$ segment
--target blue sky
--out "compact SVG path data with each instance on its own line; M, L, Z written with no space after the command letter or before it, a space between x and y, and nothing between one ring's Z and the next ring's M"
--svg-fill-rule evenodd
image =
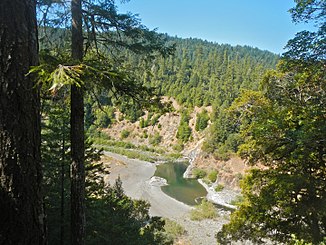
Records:
M189 37L198 38L219 43L227 43L233 45L247 45L280 54L289 39L294 37L295 33L302 30L312 28L312 26L302 24L298 25L292 23L290 14L288 10L295 5L293 0L189 0L133 0L123 4L118 4L118 8L119 12L128 12L138 14L143 23L150 29L158 28L158 32L167 33L172 36L176 36L185 38Z

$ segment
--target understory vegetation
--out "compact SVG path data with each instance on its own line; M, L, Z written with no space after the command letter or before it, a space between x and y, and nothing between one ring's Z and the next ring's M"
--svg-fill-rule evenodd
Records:
M206 219L213 219L218 217L217 210L213 203L210 202L205 199L203 199L201 203L202 204L196 205L194 209L190 211L190 219L192 220L196 220L198 221Z

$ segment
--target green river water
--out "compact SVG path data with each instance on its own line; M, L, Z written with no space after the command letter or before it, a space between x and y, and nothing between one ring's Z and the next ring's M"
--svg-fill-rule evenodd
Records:
M206 196L207 193L205 189L197 180L193 179L184 179L183 174L187 168L187 164L183 162L171 162L163 164L157 166L157 169L154 175L163 178L167 180L168 184L167 186L162 186L161 188L163 192L179 201L189 205L195 205L196 203L195 199Z

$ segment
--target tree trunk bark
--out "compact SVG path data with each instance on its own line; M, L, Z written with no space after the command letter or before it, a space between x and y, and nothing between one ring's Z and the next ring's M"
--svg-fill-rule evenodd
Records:
M64 211L65 205L65 188L64 184L65 176L65 156L66 152L65 145L65 136L66 138L65 131L65 121L63 118L62 123L62 129L61 127L62 135L62 147L61 156L62 154L61 161L61 166L60 185L61 190L60 193L61 198L60 209L60 245L64 245L64 235L65 227L64 223L65 219L65 209Z
M0 216L0 244L45 244L44 216L41 192L41 182L42 178L41 171L40 148L40 108L39 90L31 77L26 75L30 67L38 64L38 47L35 0L0 0L0 7L0 205L1 209Z
M71 173L71 218L72 240L72 245L83 245L85 242L85 178L84 155L84 111L83 88L76 85L71 85L71 152L72 156ZM81 0L71 0L72 26L72 59L81 62L83 57L83 46L82 23L82 15Z

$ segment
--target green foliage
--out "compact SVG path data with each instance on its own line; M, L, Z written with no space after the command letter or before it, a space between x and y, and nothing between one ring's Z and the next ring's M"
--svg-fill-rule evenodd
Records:
M204 199L201 204L196 206L195 209L191 210L190 213L190 219L192 220L196 220L213 219L217 217L217 211L214 205L215 204L213 204L205 199Z
M42 130L41 155L43 166L43 187L45 195L44 202L47 217L48 237L49 244L59 243L61 231L64 239L69 239L69 232L70 230L69 221L64 217L69 215L70 211L67 204L69 203L70 195L70 182L68 178L69 174L70 156L70 146L69 135L70 131L69 122L69 107L67 104L59 103L54 103L51 101L43 101L42 122ZM64 214L63 218L60 213Z
M283 57L290 62L298 63L298 60L309 62L320 61L325 60L326 56L326 37L325 33L326 23L326 13L325 15L326 4L324 0L297 0L295 6L290 11L293 21L297 23L304 22L302 23L312 22L314 23L316 31L303 31L296 34L295 38L288 41L286 48L288 51L283 54Z
M181 225L174 221L167 218L164 219L165 223L164 228L168 236L172 238L172 240L175 240L185 234L186 231L185 230Z
M224 226L219 235L219 240L224 243L230 239L248 239L258 243L264 238L286 243L292 234L308 243L318 244L325 236L326 219L325 165L325 136L326 128L325 71L324 62L316 62L312 65L303 62L293 70L293 62L287 68L286 63L282 63L279 71L274 71L267 73L263 84L263 92L247 92L235 102L231 109L238 113L242 121L241 132L244 142L239 148L239 153L253 164L258 162L266 168L252 170L242 183L244 201L232 215L230 224Z
M146 139L147 137L148 139L148 135L147 130L144 130L141 136L141 137Z
M217 170L213 170L209 172L207 176L208 180L212 183L213 183L217 180L218 172Z
M170 153L165 156L168 158L170 158L176 160L174 159L179 159L183 157L184 156L180 153Z
M238 121L239 119L233 115L229 113L229 108L220 107L216 113L216 118L209 130L209 134L207 136L202 148L205 152L213 154L216 159L227 161L231 154L237 151L239 144L243 141L239 134L239 127L240 125Z
M131 199L124 194L121 181L119 178L113 186L106 186L102 177L109 173L99 161L100 157L99 152L90 147L91 142L87 141L86 144L85 160L86 168L86 217L87 221L86 244L172 244L172 239L170 235L167 235L164 229L164 221L156 217L150 217L148 212L149 208L149 204L144 201ZM63 240L69 240L70 227L69 222L70 213L69 206L70 195L69 166L70 158L69 145L69 113L67 113L68 106L44 101L43 111L42 132L42 160L44 163L44 187L46 195L45 200L48 228L48 238L49 244L56 244L60 243L60 228L63 227ZM111 139L104 134L99 134L102 140L107 142ZM61 201L63 201L62 216L60 215Z
M230 204L235 206L239 206L243 203L241 202L244 202L244 199L242 195L238 195L237 197L230 202Z
M176 136L180 141L180 142L185 143L188 141L190 136L191 136L191 129L189 125L189 119L190 119L188 114L186 111L182 111L181 116L180 124L178 128Z
M150 125L155 126L158 122L161 115L160 114L156 114L158 115L155 115L151 118Z
M278 56L266 51L262 51L248 47L233 46L227 45L220 45L197 39L189 39L169 38L170 41L176 43L176 51L174 56L163 58L159 58L152 64L151 68L152 76L146 75L146 83L160 88L160 93L174 98L183 106L189 108L196 106L211 105L214 103L220 107L224 102L228 107L239 94L239 88L254 89L258 89L259 79L266 69L275 68L278 58Z
M226 145L224 144L220 144L218 148L214 151L213 155L215 158L216 159L220 160L225 161L229 160L231 152L230 151Z
M192 175L195 177L193 178L200 179L204 178L207 174L205 170L197 168L194 168L192 172Z
M66 58L70 52L70 43L66 42L70 37L70 9L65 1L46 1L40 0L38 4L39 12L37 16L43 18L39 23L44 25L40 32L40 46L47 49L41 56L41 66L33 67L30 72L38 75L39 82L46 83L45 88L50 90L54 95L67 91L67 85L73 85L81 87L98 99L97 96L105 91L109 101L118 103L122 96L129 96L128 100L120 102L122 108L125 101L128 105L128 109L125 114L127 119L134 120L139 117L139 107L131 108L130 98L143 106L150 106L159 103L159 99L149 87L145 86L128 71L133 70L121 63L123 59L120 55L124 49L130 49L139 54L155 55L159 53L164 54L171 54L173 46L166 45L164 35L159 35L154 31L150 31L132 14L117 14L115 2L106 0L82 1L83 27L85 42L83 61L81 65L72 60ZM143 201L133 201L124 195L121 188L121 183L117 182L112 188L104 186L103 175L108 173L102 170L103 164L93 162L98 159L98 152L93 149L87 149L85 153L86 174L87 210L86 244L172 244L162 233L164 223L160 218L148 216L149 205ZM65 228L69 215L65 215L61 223L55 223L55 214L58 218L58 205L55 201L61 192L54 188L58 173L63 173L66 169L64 165L59 171L47 168L46 177L49 193L46 198L51 220L50 243L59 244L70 239L64 236L64 241L58 241L59 236L55 232L60 225ZM57 144L52 154L50 141L44 141L45 154L44 158L57 163L64 162L67 158L65 150L69 149L64 139L65 134L63 129L56 132L64 134L52 141ZM91 123L96 123L103 128L111 123L109 116L102 114L95 108L86 107L87 119L86 128L91 127ZM49 40L49 34L63 32L67 38L62 39L57 35L55 39ZM119 55L115 56L116 61L107 57L114 54L114 48ZM61 148L62 155L55 152ZM64 178L70 175L64 172ZM69 229L64 234L70 234ZM64 187L62 192L66 193Z
M149 210L149 204L142 200L133 200L126 196L123 191L120 179L117 179L115 184L111 187L102 186L95 189L96 191L88 194L87 203L87 211L88 229L86 240L87 244L104 244L108 243L113 244L172 244L172 239L167 237L164 231L164 221L158 217L150 217L148 212Z
M149 137L149 143L154 146L156 146L161 142L162 138L162 136L157 132L156 131L154 135Z
M146 127L145 123L144 118L140 118L139 124L140 128L142 128Z
M196 131L201 131L205 129L208 125L208 120L209 122L210 118L207 111L205 110L203 111L202 112L197 114L197 118L195 127Z
M105 106L100 109L95 110L94 117L95 115L95 119L93 123L98 127L102 128L106 128L115 122L114 108L106 106Z
M156 155L152 154L145 153L138 151L128 149L112 147L107 146L103 146L103 149L107 151L115 153L126 156L127 157L133 159L137 159L149 162L154 162L158 160Z
M284 54L277 71L268 72L263 80L262 87L262 92L246 92L234 103L233 111L237 112L242 125L240 131L244 141L239 148L239 153L253 164L258 162L265 166L260 169L253 169L242 181L242 192L244 200L232 215L230 223L223 226L222 230L217 234L217 240L223 244L229 244L231 240L250 240L256 243L263 243L264 238L278 242L294 244L323 244L326 234L326 193L325 189L326 157L325 138L326 126L325 50L325 1L314 0L310 1L298 0L295 7L290 10L294 21L296 22L313 20L319 26L319 30L315 32L304 31L297 34L295 38L289 41L287 47L288 51Z
M309 242L310 243L305 242L302 238L301 240L297 239L295 235L293 234L292 233L291 238L292 238L290 242L290 244L297 245L313 245L313 243ZM325 245L326 243L326 237L324 237L323 241L317 244L320 245Z
M181 152L183 150L184 146L183 144L175 144L174 146L173 144L173 148L172 146L173 150L174 150L178 152Z
M126 139L128 136L129 138L130 132L131 131L123 129L120 134L120 138L122 139Z
M215 191L218 192L222 191L224 189L224 185L220 184L219 184L215 187Z

